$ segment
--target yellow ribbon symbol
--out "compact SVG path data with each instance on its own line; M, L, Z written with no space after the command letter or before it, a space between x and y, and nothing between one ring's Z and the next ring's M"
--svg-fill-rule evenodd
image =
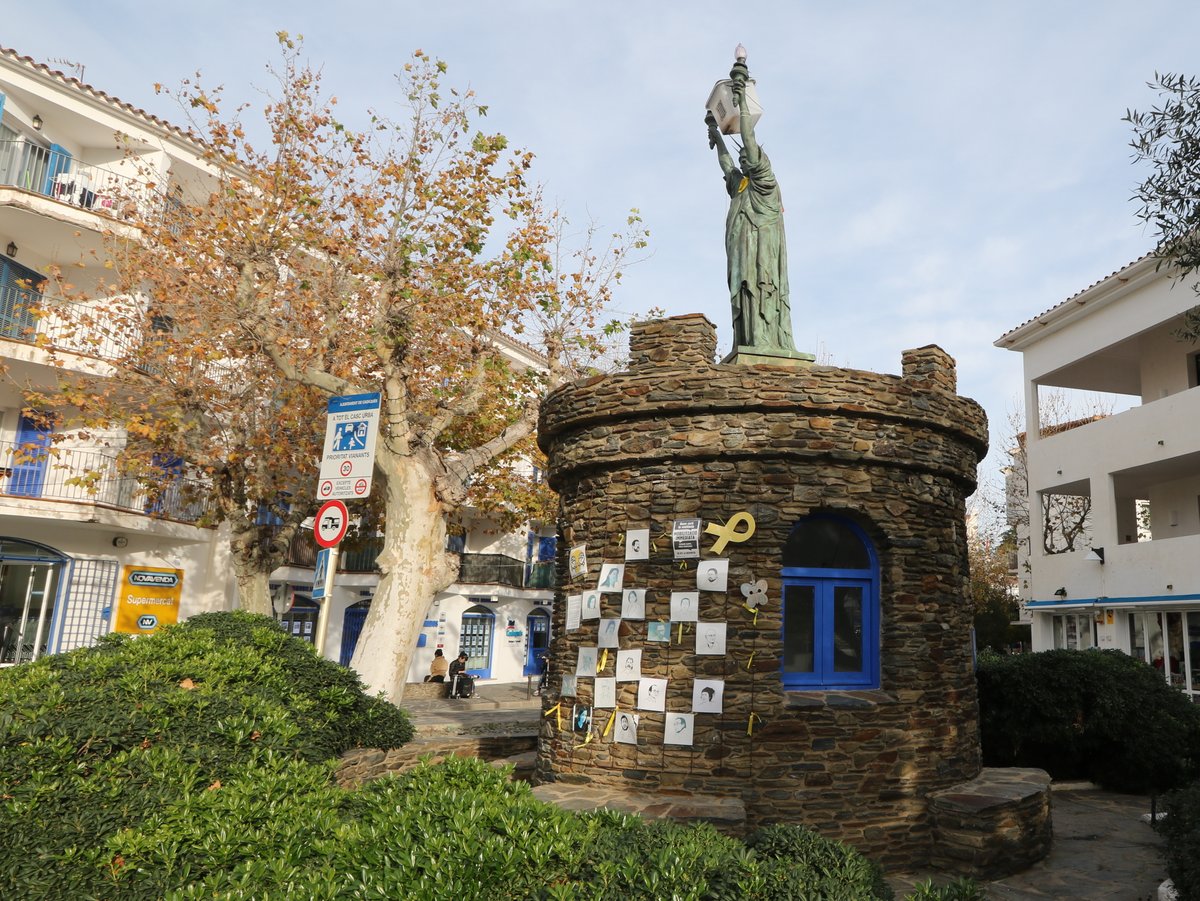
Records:
M682 644L682 641L684 625L682 622L679 624L678 631L677 644Z
M756 625L759 610L758 606L752 607L748 605L743 605L745 609L750 610L753 614L753 624Z
M755 531L755 519L747 512L739 512L732 517L727 524L721 525L710 523L706 525L705 532L720 536L711 549L716 554L723 552L729 542L741 543L752 537ZM738 527L742 525L746 526L745 531L738 531Z
M547 717L553 712L556 716L556 722L558 730L561 731L562 727L561 720L561 709L562 705L560 701L553 707L547 710L543 715Z
M607 738L614 724L619 708L615 706L607 722L602 734L602 737Z
M756 721L761 722L761 718L756 714L752 712L749 717L746 736L751 736L753 731L753 726Z
M755 654L754 652L751 652L747 662L746 668L748 672L751 668Z
M598 669L598 672L602 672L606 667L608 655L608 648L603 649Z

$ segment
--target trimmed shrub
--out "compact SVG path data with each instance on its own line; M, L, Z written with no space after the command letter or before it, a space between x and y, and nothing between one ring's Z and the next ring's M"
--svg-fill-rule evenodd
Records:
M1056 779L1087 778L1109 789L1128 792L1164 791L1188 781L1200 765L1200 708L1165 683L1159 671L1119 651L1054 650L1036 654L981 658L978 671L983 759L987 766L1025 766L1045 768Z
M249 766L281 760L323 761L364 740L389 748L406 742L413 733L406 716L388 703L367 697L354 674L316 656L308 644L285 634L270 618L234 613L200 616L150 637L109 636L97 646L0 671L0 834L4 835L5 853L0 859L0 897L48 898L105 897L106 873L115 863L94 857L109 837L136 826L182 799L193 800Z
M1158 828L1165 838L1166 844L1165 852L1168 874L1174 883L1180 901L1200 901L1200 780L1185 788L1172 792L1165 800L1166 818L1159 821Z

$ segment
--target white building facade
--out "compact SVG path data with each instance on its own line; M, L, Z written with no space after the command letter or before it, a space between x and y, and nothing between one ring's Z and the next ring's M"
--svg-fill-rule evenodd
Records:
M1020 352L1023 356L1028 517L1033 535L1021 535L1019 570L1022 596L1032 619L1032 648L1117 648L1159 668L1168 682L1200 701L1200 389L1200 347L1176 336L1185 312L1200 301L1187 284L1176 284L1167 268L1149 254L1002 336L996 346ZM1122 396L1132 406L1114 414L1051 428L1041 418L1038 401L1054 389L1089 391ZM1046 553L1037 538L1044 511L1056 495L1090 500L1086 533L1073 552Z
M124 339L95 325L93 334L65 324L76 318L46 276L52 266L67 270L76 286L85 287L103 271L106 232L137 236L131 222L160 207L171 192L190 191L207 177L199 148L185 133L148 114L10 50L0 50L0 388L0 666L90 644L112 629L131 569L181 572L177 616L230 607L233 588L228 578L227 545L212 529L197 526L201 509L190 499L185 472L160 498L147 496L135 479L123 477L114 464L121 435L112 434L107 442L52 444L48 425L25 402L25 390L53 384L61 367L102 374Z

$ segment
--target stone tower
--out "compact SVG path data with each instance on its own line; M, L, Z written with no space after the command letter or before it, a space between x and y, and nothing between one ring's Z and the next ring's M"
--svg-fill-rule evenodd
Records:
M977 705L970 632L964 504L987 446L986 419L978 403L956 395L955 361L935 345L903 353L901 376L814 365L796 368L715 364L716 330L702 315L688 315L634 326L629 370L577 381L554 392L544 404L539 439L562 504L560 548L586 547L588 574L571 582L561 561L561 594L554 613L550 684L543 719L535 779L670 795L741 798L748 828L773 822L802 822L887 862L928 861L936 855L931 794L976 778L981 772ZM568 598L595 590L602 563L624 564L623 589L644 590L645 619L622 618L622 593L599 594L599 616L567 629ZM581 649L597 648L599 679L617 678L618 651L640 650L640 680L616 681L615 707L596 705L597 678L578 674ZM713 559L729 561L726 591L699 590L697 616L672 615L671 593L698 591L698 567ZM677 559L672 547L673 522L693 517L724 531L702 532L699 559ZM649 528L652 547L646 560L626 560L626 532ZM616 740L616 714L637 714L636 744ZM639 692L642 681L666 679L662 710ZM701 646L724 623L724 654ZM617 630L616 647L600 648L602 627ZM570 711L591 713L590 725L576 729ZM722 551L712 552L723 533L732 537Z

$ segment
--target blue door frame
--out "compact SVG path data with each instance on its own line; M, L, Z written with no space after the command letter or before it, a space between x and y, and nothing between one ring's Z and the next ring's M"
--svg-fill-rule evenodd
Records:
M52 430L21 414L17 430L15 456L13 456L7 494L29 497L40 497L44 486L48 454L45 450L50 446Z
M527 642L527 657L523 671L523 675L538 675L542 672L540 657L548 651L550 632L550 616L545 610L538 608L531 612L527 618L526 628Z

